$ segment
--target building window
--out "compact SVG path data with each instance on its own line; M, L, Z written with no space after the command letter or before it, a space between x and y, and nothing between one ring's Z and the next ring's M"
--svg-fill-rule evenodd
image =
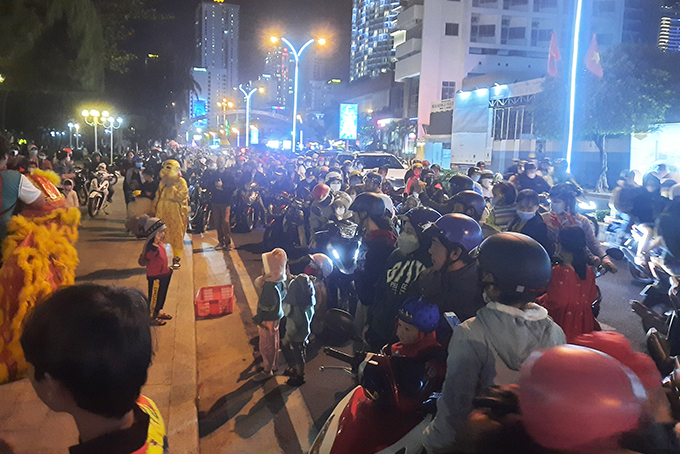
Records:
M556 12L558 8L558 0L534 0L534 12Z
M494 108L492 133L494 140L518 140L533 135L533 113L524 106L513 106L507 107L498 107Z
M454 98L455 97L456 87L456 83L453 81L443 81L442 84L441 100L450 99Z
M459 34L459 24L457 23L446 23L445 26L445 35L448 36L458 36Z
M498 6L498 0L473 0L473 7L488 8L497 8Z
M513 10L528 11L528 0L503 0L503 10Z
M540 47L547 46L550 41L552 32L552 28L541 28L541 23L537 21L532 22L531 42L531 46L535 47L540 46Z
M495 38L495 24L488 24L484 25L471 25L471 29L470 42L494 42Z

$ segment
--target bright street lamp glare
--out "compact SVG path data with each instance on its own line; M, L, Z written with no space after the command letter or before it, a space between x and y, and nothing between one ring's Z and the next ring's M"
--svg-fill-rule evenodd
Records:
M108 122L112 123L114 122L114 118L109 116L107 119Z
M83 117L87 117L89 115L89 111L85 109L85 111L84 109L81 113Z
M279 38L274 36L272 36L271 35L270 40L273 43L277 43L279 40Z
M321 38L317 40L317 43L320 45L324 45L326 44L326 40L323 38Z
M122 117L118 117L116 120L117 122L122 124L123 120Z
M231 108L234 106L233 102L228 102L227 105L230 109Z
M265 88L263 87L259 87L258 89L259 93L263 93L265 92Z
M232 133L238 133L240 132L239 129L232 127L231 129Z
M102 112L102 116L106 118L110 116L109 112L106 110L105 110Z
M93 109L89 111L90 115L94 117L98 117L100 116L100 112L97 110Z
M70 122L66 125L70 128L73 128L74 126L75 125L71 122Z

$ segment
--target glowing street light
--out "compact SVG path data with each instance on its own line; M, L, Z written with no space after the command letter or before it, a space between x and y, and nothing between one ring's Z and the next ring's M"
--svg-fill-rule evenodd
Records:
M298 97L299 64L299 61L305 49L315 43L321 45L325 45L327 41L323 38L317 39L310 39L298 50L284 37L277 38L279 37L272 36L270 39L272 43L277 43L279 40L285 43L292 51L295 61L294 90L293 113L293 130L292 134L293 138L292 152L297 150L297 119Z
M243 94L245 98L246 102L246 125L245 129L246 137L246 148L248 148L250 144L250 112L251 98L254 93L258 92L263 93L264 91L263 87L256 88L252 88L249 92L244 89L242 84L240 84L239 89Z
M240 131L238 128L234 127L232 127L231 130L232 133L236 133L237 135L237 147L240 147Z
M98 110L94 109L89 110L85 109L81 113L84 118L85 123L90 126L93 126L94 130L94 140L95 144L94 151L98 151L98 145L97 130L99 125L105 126L107 120L109 116L109 112L105 110L101 114Z
M230 101L229 101L225 98L223 98L221 102L216 103L218 107L222 108L223 114L223 127L226 127L227 122L226 119L226 112L227 108L231 109L234 107L234 103Z
M113 159L114 141L113 134L114 129L118 129L122 126L123 121L122 117L117 117L115 120L113 117L109 117L105 120L108 122L108 129L110 133L111 137L110 163L110 165L113 165ZM107 128L105 125L105 129Z

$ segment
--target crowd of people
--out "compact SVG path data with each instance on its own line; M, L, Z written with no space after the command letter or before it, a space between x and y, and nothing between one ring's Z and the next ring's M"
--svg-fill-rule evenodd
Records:
M468 452L623 452L632 437L643 452L677 448L667 404L659 396L662 379L649 358L634 351L621 335L603 336L591 306L597 296L594 268L617 271L595 234L591 221L576 209L580 189L563 160L517 161L504 175L487 170L484 162L444 179L442 169L425 161L413 161L402 182L388 179L389 168L364 169L347 160L341 162L330 152L297 156L253 151L218 154L180 149L138 156L130 153L118 164L130 220L147 239L138 263L147 267L149 294L144 310L158 326L172 318L161 311L173 269L178 269L189 215L189 187L199 185L208 192L219 249L232 248L231 213L239 189L256 187L261 191L257 219L269 227L274 219L269 202L280 193L300 202L304 235L262 253L262 275L254 281L259 300L253 321L258 327L262 367L254 379L263 382L277 373L280 349L287 363L288 385L299 386L305 382L305 357L316 319L332 307L350 312L354 325L355 349L420 359L442 388L435 417L422 436L427 453ZM33 382L46 404L72 413L74 417L139 418L139 391L150 360L150 346L143 323L130 315L144 298L130 292L118 294L105 288L81 286L55 294L30 320L22 341L28 361L35 367ZM92 377L88 371L65 372L69 358L57 347L77 335L85 353L107 345L89 342L79 326L62 335L47 328L50 323L72 326L64 317L72 292L97 302L80 317L123 318L140 333L120 329L118 337L134 336L140 350L118 352L122 358L100 359L103 369L130 386L100 391L115 395L125 390L125 400L93 395L80 388ZM614 209L632 223L653 223L678 203L660 199L663 178L649 173L640 189L626 173L613 196ZM327 245L332 235L359 239L353 269L340 272L338 253ZM129 354L136 358L130 378L121 376L126 370L106 369ZM73 172L68 154L50 164L67 181ZM67 386L58 399L48 393L54 379ZM86 164L96 171L108 171L95 154ZM170 268L163 243L167 237L174 255ZM507 404L503 413L498 405L485 406L489 399ZM589 430L574 431L581 417ZM51 163L37 156L38 167ZM520 388L497 388L516 383Z

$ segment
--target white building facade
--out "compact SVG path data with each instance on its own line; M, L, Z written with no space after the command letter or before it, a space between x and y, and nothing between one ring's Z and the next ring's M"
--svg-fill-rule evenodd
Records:
M563 60L568 58L573 1L565 0L409 0L398 16L396 30L393 34L396 53L395 80L405 83L404 117L418 117L418 135L423 138L429 120L431 104L454 97L459 90L473 88L465 85L465 79L488 75L491 81L497 76L499 84L545 76L551 33L555 30ZM588 24L591 31L597 34L600 49L621 41L625 0L585 0L589 5Z
M199 3L196 14L196 67L192 68L192 74L200 87L200 91L197 97L192 97L190 104L191 116L194 117L202 111L210 117L209 125L216 128L220 109L216 104L224 98L233 99L233 87L238 86L238 54L239 32L239 6L215 1Z

